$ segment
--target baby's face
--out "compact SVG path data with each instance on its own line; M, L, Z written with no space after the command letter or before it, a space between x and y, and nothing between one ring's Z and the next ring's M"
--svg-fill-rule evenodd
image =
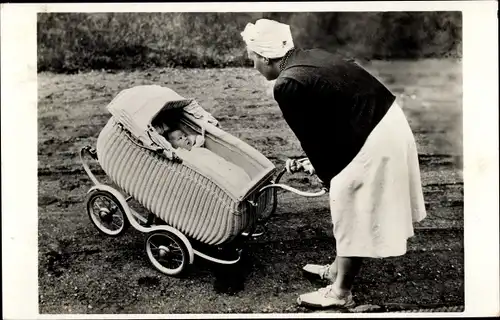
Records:
M193 143L189 137L183 131L179 130L175 130L169 133L168 134L168 138L170 142L174 148L179 148L179 147L184 149L191 150Z

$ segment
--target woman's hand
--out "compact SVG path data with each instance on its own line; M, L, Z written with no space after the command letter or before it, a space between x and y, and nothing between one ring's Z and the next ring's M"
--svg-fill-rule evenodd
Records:
M305 172L309 174L309 175L313 175L315 173L315 169L314 168L311 164L308 158L304 158L300 160L299 159L300 165L304 171Z
M285 164L285 168L288 173L292 174L299 171L301 167L297 160L295 159L287 159Z
M285 167L288 173L294 173L299 171L302 170L310 175L314 174L315 170L311 164L308 158L304 158L302 159L297 159L299 160L293 159L287 159L286 164L285 162Z

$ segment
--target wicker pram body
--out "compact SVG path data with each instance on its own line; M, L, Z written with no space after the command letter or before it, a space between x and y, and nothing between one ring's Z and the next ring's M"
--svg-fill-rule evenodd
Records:
M229 242L253 225L258 217L272 205L272 193L270 189L257 197L258 189L269 183L275 170L274 165L255 149L209 122L204 117L188 112L184 112L181 121L184 126L195 132L201 132L202 127L206 138L206 146L223 157L236 163L246 171L252 179L250 184L239 190L232 189L209 172L200 169L184 160L173 157L175 149L162 148L154 149L148 148L140 134L134 134L134 128L121 118L115 103L113 115L99 134L96 147L98 161L105 173L126 193L167 224L177 229L191 238L213 246ZM141 111L141 115L149 120L142 122L148 126L143 130L150 130L154 116L168 105L167 101L161 101L154 108L146 104L133 112ZM123 111L126 106L120 106L119 110Z

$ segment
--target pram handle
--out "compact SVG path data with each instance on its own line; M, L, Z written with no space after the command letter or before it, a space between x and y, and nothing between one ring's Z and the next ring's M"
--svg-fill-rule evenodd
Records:
M317 197L322 196L327 193L327 189L323 187L320 191L316 192L308 192L302 191L284 184L270 184L260 189L259 192L261 192L269 188L279 188L292 192L301 196L308 197Z
M327 193L329 191L325 187L320 190L321 191L315 192L310 192L302 191L284 184L279 184L279 181L283 175L287 172L287 168L283 168L278 174L275 180L270 184L265 186L259 190L259 194L265 190L269 188L280 188L297 194L306 197L318 197L323 195ZM275 195L276 197L276 192Z

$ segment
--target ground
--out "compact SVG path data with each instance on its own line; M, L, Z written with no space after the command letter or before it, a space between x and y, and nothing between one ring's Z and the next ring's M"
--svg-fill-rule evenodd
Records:
M223 129L253 146L281 168L287 158L303 155L299 144L284 121L271 95L270 85L253 69L158 69L138 72L94 72L71 75L41 73L38 78L39 94L38 114L39 220L39 313L213 313L310 312L295 304L298 295L321 287L323 283L305 278L300 268L307 263L329 263L336 257L327 197L308 199L289 193L280 193L278 210L268 223L268 233L247 245L238 282L236 276L197 257L185 278L174 278L158 273L149 263L142 248L145 236L132 228L120 238L109 238L99 234L87 217L84 200L86 192L92 185L82 168L78 155L79 149L86 145L94 146L98 135L110 116L104 106L121 90L138 84L156 84L168 86L187 97L194 97L221 122ZM462 158L462 83L461 62L452 60L423 60L419 61L375 61L364 64L397 95L417 140L428 217L416 226L415 236L409 240L407 255L395 258L367 260L355 285L354 298L360 305L399 306L414 304L430 306L463 306L464 300L463 197ZM281 181L304 190L317 190L319 186L314 178L301 174L286 177ZM243 286L230 285L222 280L229 278Z

